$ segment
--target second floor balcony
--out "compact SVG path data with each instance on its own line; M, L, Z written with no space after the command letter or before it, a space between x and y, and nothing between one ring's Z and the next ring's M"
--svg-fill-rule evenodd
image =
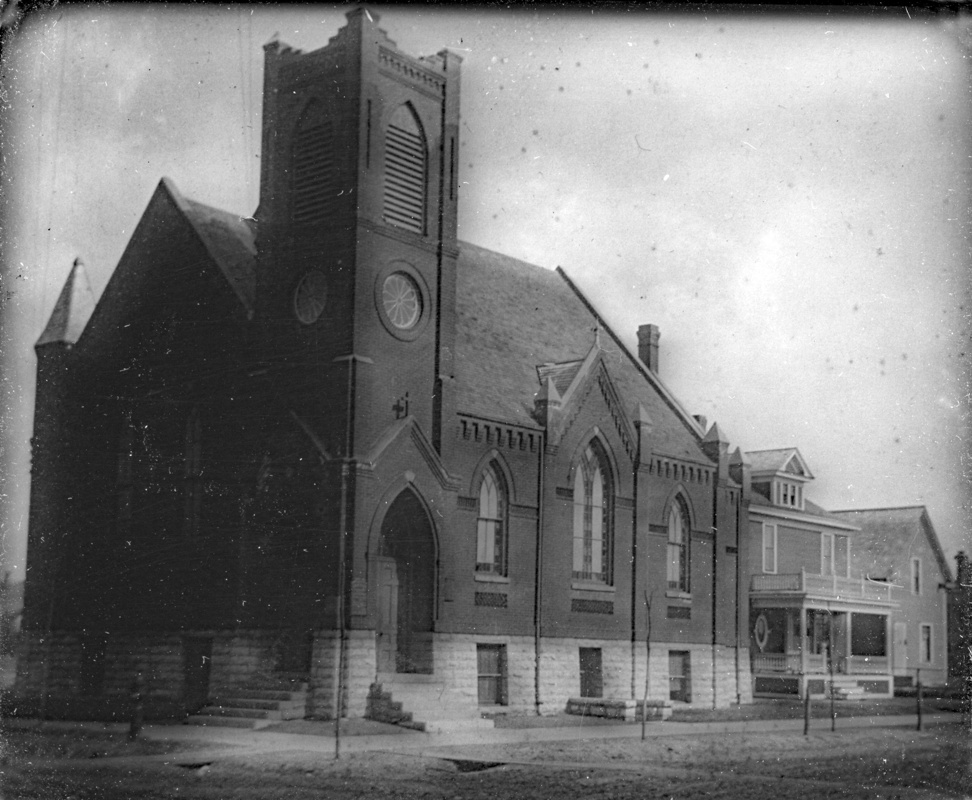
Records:
M862 578L856 579L830 575L813 574L802 570L798 573L778 574L757 574L752 577L750 592L753 596L770 597L803 597L810 599L863 603L887 606L893 605L891 596L892 584L873 581Z

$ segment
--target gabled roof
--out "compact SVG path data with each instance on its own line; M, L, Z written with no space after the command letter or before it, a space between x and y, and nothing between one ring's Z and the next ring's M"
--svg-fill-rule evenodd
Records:
M541 387L537 368L544 365L561 367L553 381L572 383L576 375L570 374L592 347L595 327L599 328L605 366L628 410L642 404L654 423L652 439L658 452L704 463L710 462L699 446L704 432L654 375L630 353L566 276L461 241L457 273L456 370L457 408L459 412L535 428L534 399Z
M799 477L810 479L814 477L805 461L797 448L781 448L768 450L748 451L746 454L751 463L751 469L754 476L763 473L787 473Z
M56 343L76 344L95 307L95 301L83 262L79 257L74 262L46 326L35 346Z
M562 397L573 382L584 363L583 359L556 364L545 364L537 367L537 374L541 384L546 384L547 378L551 380L558 393Z
M909 574L911 557L920 557L926 543L933 554L945 581L950 580L951 572L926 509L923 505L904 507L834 511L832 515L859 526L861 530L854 538L851 550L855 569L860 570L872 578L903 578Z
M162 178L161 182L200 238L213 260L220 269L246 309L249 315L253 313L255 293L256 269L255 221L183 197L170 178Z
M122 293L145 291L137 287L120 289L131 273L117 267L138 258L139 248L150 247L160 236L168 244L172 238L195 234L215 266L224 277L246 312L248 318L252 318L254 306L256 267L255 221L184 198L169 178L161 178L101 298L96 304L80 259L76 260L49 322L37 345L60 341L75 343L87 329L100 328L102 336L113 336L116 329L113 321L105 316L105 309L113 307L112 298ZM184 219L191 233L177 225L173 228L171 210L173 206Z
M412 445L426 463L431 473L443 488L459 489L459 480L450 474L438 453L426 436L414 416L409 415L388 425L377 438L368 452L358 457L358 469L374 470L382 456L401 437L407 435Z

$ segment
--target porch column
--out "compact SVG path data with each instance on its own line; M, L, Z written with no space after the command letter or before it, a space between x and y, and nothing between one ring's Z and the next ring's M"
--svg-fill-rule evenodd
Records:
M891 614L885 614L885 655L888 675L893 674L892 648L893 644Z
M798 611L800 622L800 645L801 667L801 674L805 676L808 671L807 636L808 626L808 609L801 607Z
M852 635L853 613L849 611L846 614L847 622L846 626L845 657L845 672L850 670L853 666L852 657L852 650L851 641Z

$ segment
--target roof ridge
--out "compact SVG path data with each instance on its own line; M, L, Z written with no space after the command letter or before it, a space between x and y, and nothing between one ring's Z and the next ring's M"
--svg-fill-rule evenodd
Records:
M520 265L525 266L537 271L548 274L555 274L559 268L554 268L548 267L496 250L464 240L458 240L458 244L461 249L467 247L502 258L503 260L515 262Z
M244 217L184 196L169 177L162 177L159 186L163 186L190 227L194 231L200 242L212 261L218 268L247 313L248 318L252 318L254 311L253 303L234 277L229 266L224 260L205 230L201 220L195 218L193 212L197 209L214 212L231 218L238 219L241 224L245 225L252 235L252 230ZM255 246L252 255L256 256Z
M909 504L911 505L893 506L888 506L868 508L850 509L843 509L833 510L829 513L855 513L862 512L883 511L906 510L920 509L927 510L927 506L923 504Z
M247 217L235 212L197 200L189 196L181 195L182 199L187 203L201 208L206 210L215 212L237 219L243 224L255 218Z
M603 325L604 329L636 368L648 381L681 420L683 424L700 442L705 434L696 420L656 375L634 356L583 292L569 277L564 269L558 265L555 271L588 309L598 322Z

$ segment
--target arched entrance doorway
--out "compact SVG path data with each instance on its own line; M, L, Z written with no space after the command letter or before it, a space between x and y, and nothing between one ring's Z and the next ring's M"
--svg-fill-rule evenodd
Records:
M410 490L404 490L391 504L382 524L377 559L378 591L378 670L384 672L417 673L433 673L432 639L435 575L435 555L434 536L430 520L418 497Z

